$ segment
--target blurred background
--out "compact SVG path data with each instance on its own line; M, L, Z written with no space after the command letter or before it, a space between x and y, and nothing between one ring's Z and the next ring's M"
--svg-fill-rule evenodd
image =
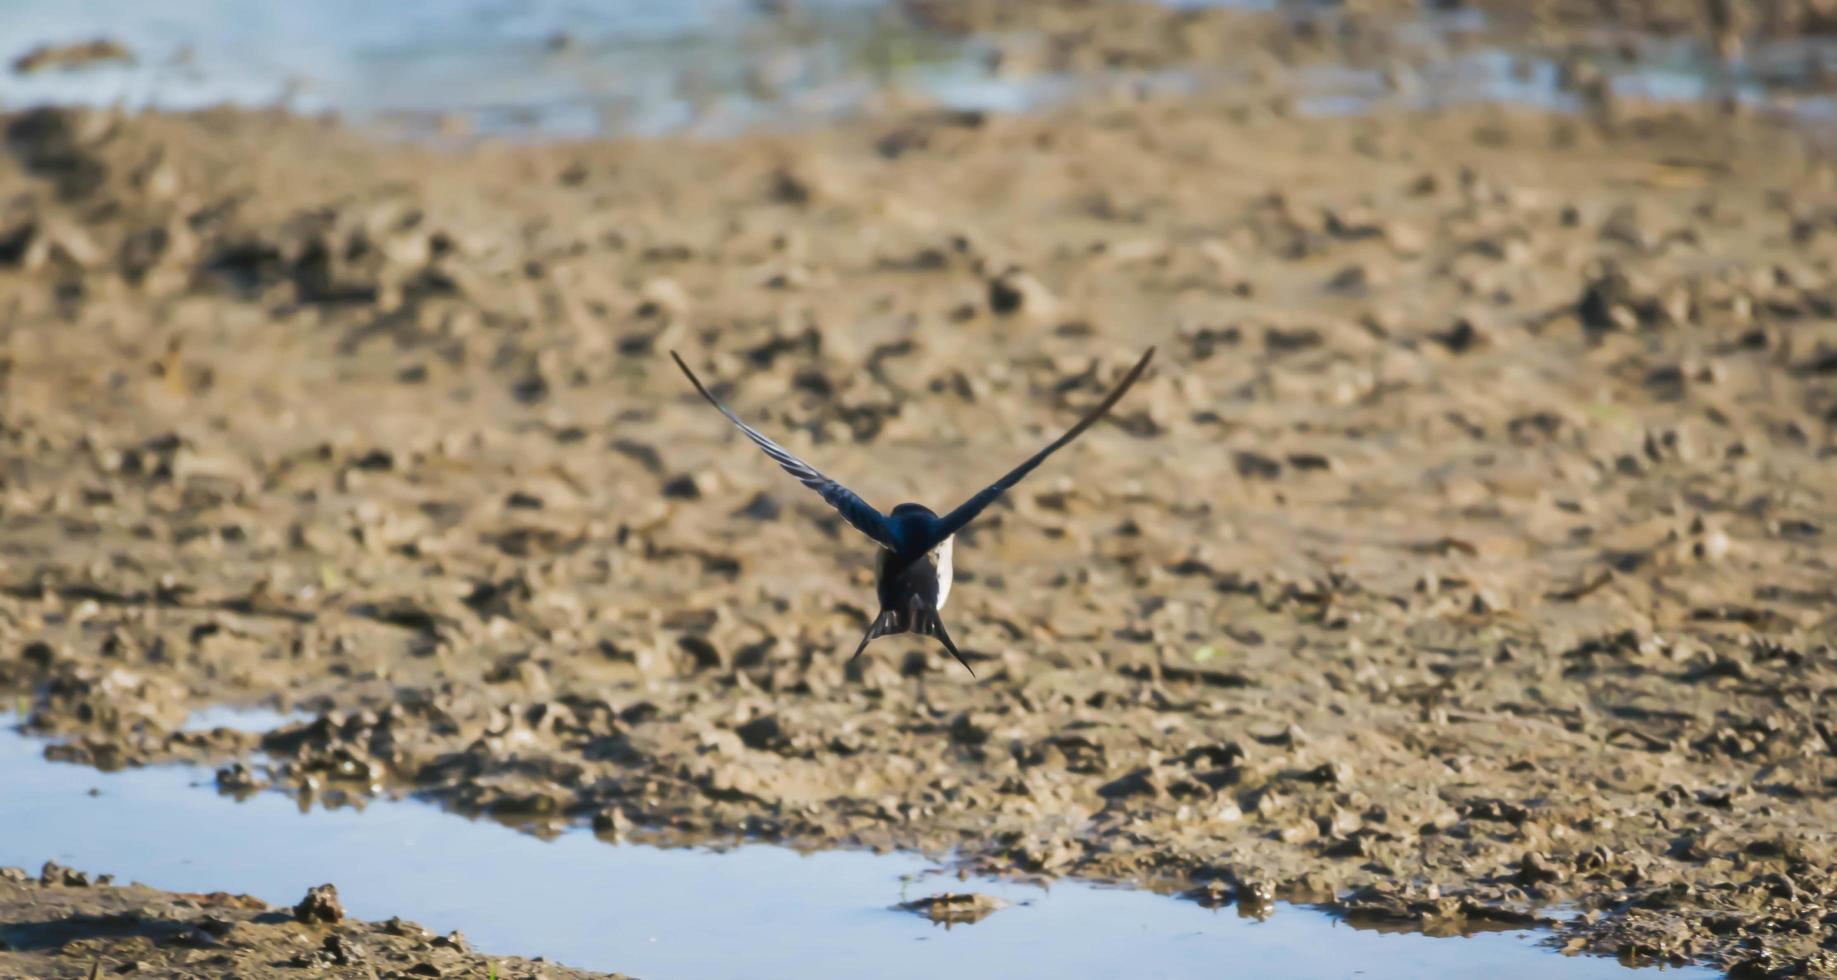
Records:
M0 30L20 43L0 96L15 107L46 102L180 109L226 104L333 113L404 135L578 138L685 132L714 137L757 126L806 125L904 104L938 104L957 109L1023 111L1122 85L1171 89L1244 84L1284 67L1302 69L1289 83L1302 112L1353 114L1385 101L1420 106L1485 99L1564 109L1606 96L1677 101L1709 99L1832 121L1830 15L1817 0L1708 0L1607 4L1465 0L1171 0L1149 16L1097 1L1023 6L1031 15L996 4L912 0L632 0L599 4L550 0L468 0L434 3L276 5L242 0L182 0L153 6L122 0L15 0L0 11ZM1290 36L1276 47L1221 39L1208 11L1269 13L1288 20Z

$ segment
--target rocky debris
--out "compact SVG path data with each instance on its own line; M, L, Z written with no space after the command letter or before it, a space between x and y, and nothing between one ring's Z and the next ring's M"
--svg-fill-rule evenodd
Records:
M946 892L902 903L899 908L925 916L934 922L947 925L968 924L978 922L1004 907L1005 903L990 896L979 893L956 893Z
M218 769L215 775L215 782L220 791L240 798L269 787L270 783L250 767L240 761Z
M107 875L91 876L60 868L36 880L17 869L0 869L0 955L0 972L10 976L77 978L123 974L143 976L218 975L282 978L305 968L336 976L553 978L564 980L612 975L575 970L539 960L483 956L398 918L375 924L355 920L299 922L246 895L163 892L140 885L116 886Z
M118 42L103 37L92 40L68 44L49 44L38 46L15 58L12 65L14 73L23 75L51 69L72 70L110 62L133 64L135 60L131 52Z
M1001 316L1006 316L1024 313L1036 317L1050 317L1056 305L1054 297L1044 284L1028 273L1017 268L1005 271L989 280L987 290L987 300L990 311Z
M336 924L344 918L344 912L338 900L336 888L329 883L310 888L306 895L293 909L294 918L300 922L310 924Z

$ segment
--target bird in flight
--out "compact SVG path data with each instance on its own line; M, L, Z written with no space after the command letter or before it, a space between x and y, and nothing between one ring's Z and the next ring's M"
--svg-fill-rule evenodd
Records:
M745 422L713 396L676 352L670 354L696 390L786 471L820 495L847 523L881 545L875 566L880 610L850 660L858 657L875 638L909 632L936 637L957 661L975 675L949 635L939 614L947 599L952 581L952 542L955 535L1056 451L1063 448L1108 412L1146 369L1155 351L1152 346L1099 404L1059 438L953 510L941 516L919 503L901 503L884 515L858 495L812 467Z

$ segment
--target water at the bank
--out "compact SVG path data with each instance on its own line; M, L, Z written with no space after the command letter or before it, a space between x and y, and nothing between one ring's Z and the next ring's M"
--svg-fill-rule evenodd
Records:
M941 35L914 24L886 0L809 0L779 5L750 0L641 0L596 5L547 0L456 0L450 3L376 3L358 0L289 5L236 0L178 0L154 5L128 0L14 0L0 6L0 59L11 60L38 45L108 38L125 45L133 60L101 62L78 70L0 71L0 109L48 103L184 109L227 103L337 114L400 135L446 138L492 135L547 139L686 133L716 137L762 126L810 125L855 115L894 99L959 109L1023 112L1122 87L1165 91L1230 90L1248 79L1243 65L1192 65L1165 71L1078 75L997 70L994 41ZM1476 11L1426 14L1399 33L1427 57L1402 83L1382 66L1340 64L1306 67L1292 78L1296 111L1316 115L1353 115L1392 105L1423 110L1476 101L1567 112L1583 108L1550 54L1458 42L1484 36L1486 22ZM1816 123L1837 119L1837 101L1801 83L1837 60L1837 46L1813 40L1771 44L1734 66L1721 64L1701 43L1687 41L1649 43L1650 55L1630 63L1598 62L1614 95L1663 103L1726 99ZM1175 5L1283 10L1277 0L1169 0Z
M617 970L648 978L999 977L1385 977L1568 978L1633 976L1614 960L1560 956L1529 933L1506 932L1451 939L1357 930L1311 909L1281 905L1266 922L1152 893L1068 882L1047 889L982 878L960 881L923 856L846 851L803 854L778 846L748 845L721 851L608 843L580 830L546 841L410 800L380 800L364 807L302 812L296 800L271 791L237 802L214 792L208 770L168 766L108 773L43 760L43 743L6 726L0 735L0 864L35 868L46 859L171 890L247 892L277 904L291 904L316 883L334 882L351 914L376 920L398 914L440 931L460 929L482 950L543 957L581 967ZM893 905L943 891L977 891L1012 904L979 923L945 929ZM233 727L251 727L228 712L210 720Z

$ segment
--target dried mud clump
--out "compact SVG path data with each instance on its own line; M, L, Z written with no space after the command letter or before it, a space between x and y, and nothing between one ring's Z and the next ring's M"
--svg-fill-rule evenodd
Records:
M52 69L71 70L112 62L132 64L135 60L131 52L119 42L104 38L69 44L55 44L38 46L15 58L12 64L13 72L23 75Z
M950 925L971 924L980 921L1004 907L1005 903L992 897L978 893L951 893L947 892L902 903L898 908L925 916L935 923Z
M344 918L344 911L338 900L336 888L329 883L310 888L306 895L293 909L294 917L299 922L310 924L336 924Z

